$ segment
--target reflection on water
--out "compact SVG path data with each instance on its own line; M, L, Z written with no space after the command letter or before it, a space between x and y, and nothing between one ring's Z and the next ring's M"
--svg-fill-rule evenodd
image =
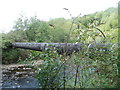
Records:
M2 88L38 88L39 87L39 83L37 79L35 77L35 72L33 68L34 67L31 67L23 65L3 65L2 68Z

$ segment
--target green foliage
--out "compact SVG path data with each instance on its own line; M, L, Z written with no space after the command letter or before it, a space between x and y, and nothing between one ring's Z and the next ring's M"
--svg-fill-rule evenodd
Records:
M43 87L41 88L53 88L58 87L58 84L59 86L61 82L59 82L63 80L61 80L62 78L61 77L61 73L59 72L63 69L61 68L62 62L61 63L60 59L61 58L56 51L50 50L48 51L46 51L41 54L40 57L41 58L44 60L43 64L38 68L37 69L37 76L36 76L39 81L41 86Z
M15 60L16 60L20 57L18 55L20 54L19 51L15 50L16 49L11 49L10 45L11 43L11 41L10 40L6 40L3 35L2 42L2 62L3 64L7 64L13 62L11 63L15 63L14 59Z
M49 21L48 22L39 20L35 15L35 17L31 17L30 19L22 16L17 20L14 26L12 31L6 34L2 34L2 40L3 58L3 64L15 63L19 62L20 63L25 63L32 62L36 60L42 60L44 61L42 65L37 69L37 74L36 79L37 77L40 83L43 88L49 88L53 87L64 88L97 88L112 88L116 87L118 77L118 70L119 66L116 64L119 62L117 57L118 53L118 49L111 46L111 50L107 53L103 51L98 51L95 47L93 51L89 51L88 45L92 43L111 43L116 44L118 41L118 33L117 24L118 26L117 17L117 9L115 8L109 8L108 10L100 12L98 12L80 17L73 22L73 19L67 20L63 18L53 19ZM58 53L54 50L50 49L43 52L34 51L30 51L12 48L10 46L11 42L53 42L51 43L60 42L58 43L64 42L83 43L84 45L83 51L76 53L74 53L70 56L66 56L58 55ZM69 37L70 35L69 40L68 39L68 35Z
M17 63L19 60L19 58L24 59L25 59L28 53L29 52L24 52L24 50L22 50L14 48L11 47L11 43L14 42L22 40L24 37L20 38L21 39L17 38L17 35L15 33L17 32L13 33L11 32L8 34L2 34L2 64L6 64ZM21 33L17 34L20 35L20 34Z
M72 70L73 68L74 70L69 72L69 73L74 71L74 75L73 73L65 76L65 80L60 78L62 75L58 77L57 77L53 79L58 79L60 80L56 81L56 84L52 84L52 86L51 86L50 81L52 77L50 72L54 73L58 73L57 71L55 72L56 71L50 68L58 68L59 70L59 64L57 64L57 67L53 65L56 65L55 61L53 62L52 60L54 59L51 57L49 57L47 61L46 60L44 65L38 70L38 74L37 78L39 78L40 82L45 82L40 85L43 87L51 88L50 87L56 87L57 84L58 88L62 87L69 88L73 87L78 88L112 88L116 87L117 83L118 75L118 68L117 64L119 61L117 57L118 55L118 49L112 48L110 49L112 50L106 53L103 51L102 50L98 51L97 48L94 48L94 53L93 51L89 52L88 49L87 44L92 42L89 38L90 36L93 40L93 42L96 42L98 43L104 41L104 39L102 39L98 42L97 42L98 40L102 35L102 38L106 38L106 43L111 43L109 42L116 43L117 43L117 34L117 30L113 30L111 26L109 29L112 29L108 31L105 30L101 31L100 30L96 30L96 26L98 27L102 27L102 14L100 13L101 14L96 13L95 16L97 18L95 21L94 16L88 17L85 16L84 21L80 22L81 27L80 28L73 31L71 37L70 36L71 41L76 42L81 42L85 44L83 52L80 52L75 54L73 53L68 59L66 57L63 57L63 59L60 59L61 62L67 64L62 66L63 67L62 71L63 73L70 69L70 68L68 69L68 66L71 66ZM113 37L110 37L111 35L108 34L108 32L112 32L112 33ZM61 60L66 60L67 59L67 63ZM78 72L77 69L79 66L80 70ZM113 38L114 37L116 40L113 40ZM92 58L89 57L92 55ZM67 68L67 69L64 69L64 67ZM57 83L57 82L61 82L62 83ZM108 24L104 24L104 26L106 25ZM103 34L105 34L104 37L103 36ZM109 23L112 21L108 22ZM61 72L60 70L59 73ZM104 31L106 32L103 32Z
M116 87L117 82L118 70L117 62L119 61L117 57L118 53L117 52L118 49L116 48L112 48L112 50L107 53L106 53L103 51L97 51L97 49L95 49L94 55L92 52L93 58L90 58L89 56L91 52L88 52L87 47L87 45L86 45L83 52L73 53L71 56L65 57L62 56L57 54L56 51L52 50L46 51L41 53L38 57L45 61L43 63L38 69L37 67L37 76L36 76L40 82L41 86L39 87L48 88L56 88L54 87L61 88L74 88L72 87L79 88L112 88ZM64 72L66 72L65 75L65 81L64 78ZM78 72L77 69L77 68L79 68ZM65 87L64 85L65 82ZM76 79L77 77L77 81Z

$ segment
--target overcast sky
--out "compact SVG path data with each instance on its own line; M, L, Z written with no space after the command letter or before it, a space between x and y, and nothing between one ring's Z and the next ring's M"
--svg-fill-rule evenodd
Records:
M96 12L96 11L100 11L105 10L110 7L117 7L118 5L119 0L1 0L0 3L0 29L2 32L6 32L10 31L15 23L15 22L20 15L21 14L25 15L27 17L35 16L36 15L39 19L43 20L47 20L55 18L63 17L65 18L69 18L69 14L64 10L62 9L64 8L68 8L70 12L71 12L73 16L76 16L80 14L81 13L83 15Z

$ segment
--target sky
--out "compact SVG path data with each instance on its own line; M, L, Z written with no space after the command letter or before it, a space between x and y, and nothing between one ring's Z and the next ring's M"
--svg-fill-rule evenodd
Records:
M84 15L97 12L98 11L103 11L111 7L117 7L118 5L119 0L1 0L0 3L0 32L10 32L8 31L12 30L13 25L15 25L15 21L20 17L20 14L24 15L24 16L29 18L33 16L37 16L40 20L44 20L47 21L51 19L56 18L63 17L67 19L68 18L70 18L69 14L64 10L62 9L64 8L68 8L70 12L71 12L73 16L78 16L81 12L81 15Z

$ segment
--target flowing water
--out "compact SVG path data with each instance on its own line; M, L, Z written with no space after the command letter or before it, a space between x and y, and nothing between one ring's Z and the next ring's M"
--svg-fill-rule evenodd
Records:
M15 64L17 65L2 65L2 88L38 88L39 87L39 83L37 79L35 77L35 71L31 65L31 67L26 65L19 65Z

